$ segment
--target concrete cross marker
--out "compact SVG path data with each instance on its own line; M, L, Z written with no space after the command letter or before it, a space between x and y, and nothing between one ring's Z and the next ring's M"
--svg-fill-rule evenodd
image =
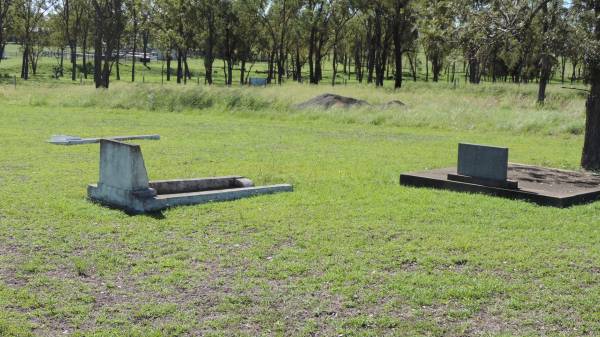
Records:
M97 202L122 209L131 213L138 213L155 212L169 207L199 204L216 201L233 200L256 195L283 192L291 192L294 188L288 184L255 187L252 181L241 176L232 176L177 180L149 181L140 146L102 139L100 143L100 179L97 185L88 185L88 197Z
M55 145L77 145L86 144L99 143L101 139L106 139L118 141L135 140L141 139L158 140L160 139L160 135L156 134L151 135L144 135L122 136L118 136L95 138L83 138L76 136L62 135L58 135L52 136L48 142Z

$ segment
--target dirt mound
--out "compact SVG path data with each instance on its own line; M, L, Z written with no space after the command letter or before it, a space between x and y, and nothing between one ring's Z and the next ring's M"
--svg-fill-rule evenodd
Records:
M398 100L394 100L380 105L379 107L383 109L392 109L404 107L407 105Z
M300 109L311 108L321 108L328 109L333 107L340 108L345 108L358 107L369 106L370 104L364 100L360 100L349 97L326 93L327 94L320 95L302 103L295 106Z

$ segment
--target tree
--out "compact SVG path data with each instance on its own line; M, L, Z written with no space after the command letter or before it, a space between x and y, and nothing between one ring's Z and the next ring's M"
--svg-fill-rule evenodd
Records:
M0 64L4 56L4 49L5 51L7 33L9 25L9 11L11 8L12 0L0 0Z
M59 4L58 12L60 13L62 31L64 35L64 41L68 44L70 51L71 73L72 82L76 80L77 64L77 44L82 25L82 21L87 10L89 10L89 3L81 0L62 0Z
M340 41L344 34L347 23L356 15L357 9L353 7L352 1L346 0L333 1L331 5L331 25L333 37L331 46L332 54L332 68L333 72L332 77L332 86L335 86L337 74L338 54L338 48L341 42Z
M453 28L454 15L451 8L454 4L450 1L446 0L435 0L431 1L422 2L421 13L420 32L422 36L422 41L428 61L432 63L432 73L434 82L438 82L440 73L442 70L445 59L451 51L454 43L454 26Z
M123 4L123 0L92 0L92 4L94 9L94 22L95 26L94 39L94 76L96 88L109 88L111 70L115 59L115 51L117 51L120 38L124 28Z
M589 170L600 170L600 0L591 0L587 1L582 1L576 5L586 12L586 20L590 28L589 35L582 47L586 48L585 53L585 58L589 71L589 82L591 87L586 104L586 122L584 142L581 164L582 167Z
M55 1L38 0L16 0L14 4L15 16L16 16L15 29L22 46L22 55L21 78L25 80L29 80L29 73L36 33L40 31L42 23L46 20L46 14L52 9L55 4Z
M416 20L411 0L394 0L393 7L392 30L394 45L394 53L395 57L394 61L395 65L395 77L394 88L398 89L402 87L403 73L403 69L402 60L404 52L407 51L409 46L417 39L418 35ZM416 71L414 71L414 75L416 78Z

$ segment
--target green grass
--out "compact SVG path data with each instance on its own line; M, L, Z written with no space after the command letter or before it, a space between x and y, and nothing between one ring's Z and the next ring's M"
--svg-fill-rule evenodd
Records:
M327 336L596 335L600 333L600 246L600 203L560 209L486 196L401 187L398 182L399 173L455 165L457 142L464 141L510 146L511 161L577 170L582 143L579 131L583 121L583 97L551 87L551 101L542 109L535 106L535 86L467 86L456 88L418 84L397 92L352 86L333 90L377 103L399 98L409 104L406 109L384 112L376 109L317 111L296 111L289 106L330 88L293 85L263 89L208 88L201 86L117 85L107 92L82 86L31 82L18 87L0 86L0 336L62 335L85 336ZM161 216L131 216L86 201L86 185L98 180L98 145L61 147L44 143L53 133L90 136L159 133L161 141L140 141L151 180L236 174L252 178L258 184L293 183L295 192L219 203L169 209Z

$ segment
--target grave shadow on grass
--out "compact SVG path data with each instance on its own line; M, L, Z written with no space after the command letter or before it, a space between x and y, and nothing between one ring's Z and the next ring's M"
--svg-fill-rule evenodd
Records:
M87 201L98 206L106 208L113 210L119 211L131 217L147 217L152 218L158 220L163 220L167 218L164 214L164 210L148 212L142 213L130 210L123 209L114 205L109 204L87 198Z

